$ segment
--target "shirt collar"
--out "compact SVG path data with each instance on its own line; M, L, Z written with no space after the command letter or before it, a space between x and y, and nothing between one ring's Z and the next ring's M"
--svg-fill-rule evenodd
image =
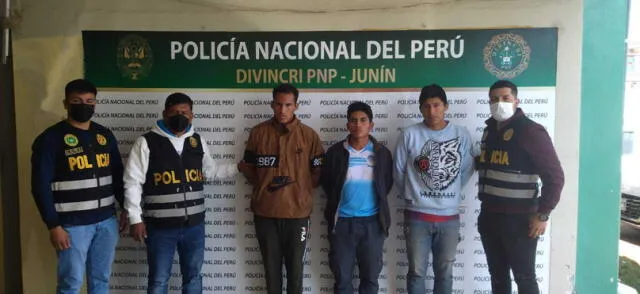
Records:
M287 133L293 131L300 123L300 122L294 114L293 120L291 122L284 124L281 123L276 120L275 116L271 119L271 123L279 132L283 133Z

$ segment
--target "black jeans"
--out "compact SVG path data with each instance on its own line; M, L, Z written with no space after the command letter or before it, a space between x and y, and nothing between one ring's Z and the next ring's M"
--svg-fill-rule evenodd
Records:
M267 218L258 216L254 216L254 222L256 233L262 256L264 266L267 290L268 294L282 294L282 271L283 257L287 276L287 294L302 294L303 286L303 273L307 234L309 230L309 218L295 219Z
M540 294L535 274L535 261L538 238L529 238L529 214L509 214L481 211L478 220L478 229L485 252L491 278L492 290L494 294L512 294L511 285L510 271L511 269L518 288L518 294Z
M368 217L339 218L333 232L329 232L330 249L329 256L330 267L335 277L334 294L353 294L353 276L354 266L357 260L360 280L358 294L377 294L379 289L378 278L383 266L383 248L385 237L377 215Z

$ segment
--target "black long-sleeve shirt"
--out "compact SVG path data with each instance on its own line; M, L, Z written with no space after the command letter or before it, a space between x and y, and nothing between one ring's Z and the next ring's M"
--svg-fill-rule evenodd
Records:
M54 125L46 130L37 137L32 146L32 155L31 159L32 171L31 181L32 193L42 219L49 229L61 225L65 224L59 217L54 205L54 196L51 185L55 178L56 168L55 164L59 156L66 156L60 143L64 138L65 134L58 128ZM112 186L116 200L122 207L124 198L123 181L123 166L121 156L117 145L117 141L111 132L109 130L105 133L109 147L110 164L112 179ZM71 222L75 224L81 223L84 224L94 223L106 218L101 213L85 214L75 216ZM80 134L79 140L89 140L96 134L88 130L81 130L77 129L75 133ZM98 127L105 128L92 122L92 128Z

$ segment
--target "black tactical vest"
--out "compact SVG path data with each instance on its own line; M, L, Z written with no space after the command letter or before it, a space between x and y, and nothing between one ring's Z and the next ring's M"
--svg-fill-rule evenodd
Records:
M65 122L61 122L54 127L60 139L56 141L57 146L50 146L62 154L56 156L55 167L55 176L51 186L53 194L55 208L61 218L110 211L115 212L115 199L112 187L110 148L108 140L113 138L107 129L95 123L91 123L90 129L86 131L75 128Z
M173 225L195 225L201 223L204 219L205 211L203 189L204 180L202 170L202 165L204 153L200 136L196 134L185 139L182 155L178 155L169 139L154 132L150 132L144 135L150 152L149 157L149 164L146 176L146 181L143 187L143 215L145 222L158 224Z
M529 207L536 204L539 191L539 177L536 172L532 159L522 148L520 144L526 144L526 138L521 138L522 131L535 123L523 115L515 119L506 126L498 130L494 124L487 126L484 131L481 143L481 153L479 161L479 199L484 202L490 202L497 205L503 205Z

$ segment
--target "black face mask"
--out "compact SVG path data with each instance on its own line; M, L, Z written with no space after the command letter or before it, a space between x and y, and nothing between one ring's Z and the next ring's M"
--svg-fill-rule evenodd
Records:
M175 115L173 116L168 118L166 121L167 126L173 131L176 132L183 132L189 125L189 120L186 116L180 115Z
M68 116L72 119L78 122L84 123L90 120L94 113L95 107L95 105L85 104L68 104Z

